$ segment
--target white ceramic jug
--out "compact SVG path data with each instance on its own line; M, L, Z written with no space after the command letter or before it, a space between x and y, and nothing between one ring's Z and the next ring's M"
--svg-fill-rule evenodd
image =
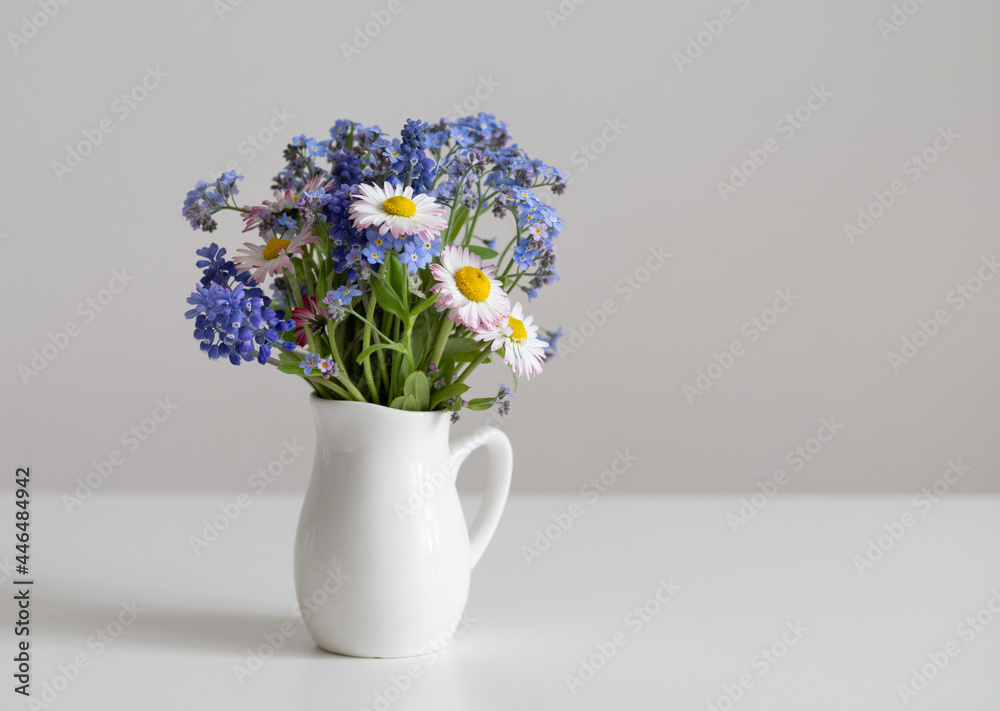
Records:
M312 396L311 401L317 428L317 443L313 470L298 523L294 563L296 588L306 627L317 644L330 652L359 657L401 657L435 652L448 644L461 618L468 596L471 569L477 564L496 528L507 499L512 471L512 450L508 438L496 428L483 428L453 446L449 446L450 412L410 412L367 403L323 400ZM457 469L473 449L486 445L490 470L483 502L471 529L467 528L455 485ZM338 581L331 592L330 581L335 574Z

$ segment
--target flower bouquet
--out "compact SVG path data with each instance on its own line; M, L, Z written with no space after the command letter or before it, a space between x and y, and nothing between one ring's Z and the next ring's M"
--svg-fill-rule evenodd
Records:
M493 534L507 499L513 467L512 445L500 430L489 426L453 444L448 431L462 409L510 411L510 389L503 384L494 396L465 399L469 375L499 352L516 378L536 375L554 351L558 333L543 332L511 297L517 288L530 300L555 278L555 239L563 227L559 215L535 192L546 187L557 195L567 186L563 172L529 157L509 139L505 125L488 114L431 124L408 120L398 139L351 121L338 121L324 141L298 136L284 149L285 167L274 179L274 199L251 207L236 202L238 174L227 172L212 184L201 182L188 195L183 210L193 228L214 232L218 212L240 212L245 230L258 236L231 257L214 243L198 251L203 277L188 301L197 339L210 358L226 358L235 365L254 360L305 380L313 390L311 404L317 428L316 454L296 533L295 580L298 599L317 603L303 605L303 620L317 644L330 651L361 657L397 657L432 652L449 640L465 606L471 573ZM467 528L455 485L458 467L476 447L486 447L490 465L485 494L475 521ZM337 605L320 606L328 594L329 571L342 569L352 582L337 590ZM487 211L497 218L511 217L506 238L498 244Z
M558 332L540 331L513 296L517 290L531 301L541 287L559 279L554 271L557 236L564 227L558 213L537 193L544 188L561 195L566 186L565 173L529 156L510 140L505 124L489 114L432 124L408 119L398 139L348 120L336 121L327 140L296 136L282 154L287 164L273 179L274 198L250 207L237 202L239 175L228 171L211 183L200 181L184 201L183 213L194 230L215 231L218 212L238 212L255 239L231 256L214 243L197 251L204 274L188 300L200 347L212 359L225 358L234 365L253 360L306 380L318 398L367 402L409 411L451 410L453 421L461 409L510 411L510 390L502 384L497 395L465 399L470 374L499 351L516 378L536 375L555 350ZM493 219L509 216L508 237L498 242Z

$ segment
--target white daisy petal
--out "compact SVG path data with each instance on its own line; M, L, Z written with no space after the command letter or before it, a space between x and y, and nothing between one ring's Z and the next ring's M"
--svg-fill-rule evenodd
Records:
M491 278L492 270L481 269L481 259L466 248L450 245L442 250L439 265L432 266L432 274L436 281L432 291L439 295L435 305L439 311L449 310L449 318L457 324L465 326L475 332L492 329L503 320L509 309L509 299L498 280Z
M504 348L503 362L511 366L516 374L527 379L541 373L544 360L544 351L549 345L535 336L538 326L530 327L523 318L523 306L518 302L510 311L506 319L491 330L478 333L475 338L482 341L491 341L491 347L493 351Z
M378 227L380 235L390 231L395 239L404 235L413 235L430 240L448 225L444 215L445 211L428 195L418 195L414 197L412 187L394 186L387 182L382 187L366 183L359 185L358 192L354 194L348 214L357 229L365 229L369 227Z

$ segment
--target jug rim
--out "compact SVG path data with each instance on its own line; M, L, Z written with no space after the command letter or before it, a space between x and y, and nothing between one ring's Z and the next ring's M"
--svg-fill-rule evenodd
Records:
M336 400L318 397L315 392L309 394L310 401L314 406L327 407L333 406L342 407L346 406L374 411L379 410L392 413L397 413L402 416L407 417L414 418L430 416L441 416L450 414L448 410L419 411L402 410L383 405L374 403L349 400Z

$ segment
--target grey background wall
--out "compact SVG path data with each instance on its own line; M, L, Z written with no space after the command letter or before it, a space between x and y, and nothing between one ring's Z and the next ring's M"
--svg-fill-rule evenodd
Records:
M186 190L236 160L246 201L264 199L285 142L299 132L322 137L336 118L355 119L396 133L405 118L495 112L530 153L572 172L571 188L556 202L568 226L560 241L560 282L530 305L539 322L564 328L563 356L517 393L507 429L517 451L516 491L574 491L626 454L635 461L616 480L614 491L750 491L780 470L781 491L919 491L960 461L964 491L999 491L1000 289L996 261L1000 5L985 0L789 2L718 0L711 2L355 2L349 3L182 0L169 3L14 1L0 10L0 91L5 100L0 156L0 263L5 297L0 428L5 466L32 464L38 486L70 490L96 466L111 474L96 491L248 489L248 477L280 456L286 440L306 447L268 489L304 489L313 440L305 387L275 372L210 362L197 351L183 303L198 275L193 251L209 240L190 231L178 212ZM224 222L213 238L234 250L243 241L236 222ZM170 414L147 434L126 434L153 414L161 400ZM101 141L76 163L66 150L101 133ZM478 380L490 392L504 376L498 368ZM470 413L458 428L469 430L481 420ZM478 485L477 458L465 486Z

